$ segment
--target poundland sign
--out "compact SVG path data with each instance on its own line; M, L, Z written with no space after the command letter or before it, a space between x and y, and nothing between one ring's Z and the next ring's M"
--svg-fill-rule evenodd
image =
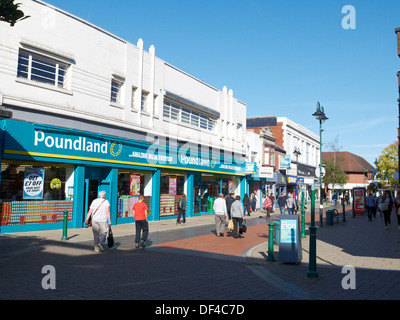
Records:
M40 131L35 131L34 145L37 146L41 145L47 148L52 149L54 148L64 150L72 150L85 152L90 153L104 154L108 154L108 142L106 141L102 143L89 140L85 137L79 137L75 139L64 137L52 136L54 135L43 133L45 132L38 130Z
M97 161L109 165L117 163L124 165L141 165L149 167L156 167L176 169L194 170L208 172L245 175L245 164L236 163L231 157L214 158L212 154L200 154L197 148L183 147L178 149L148 142L131 140L74 130L21 122L13 120L0 121L5 132L5 139L4 157L11 160L15 154L19 158L27 156L31 161L33 157L60 159L64 162L89 161Z

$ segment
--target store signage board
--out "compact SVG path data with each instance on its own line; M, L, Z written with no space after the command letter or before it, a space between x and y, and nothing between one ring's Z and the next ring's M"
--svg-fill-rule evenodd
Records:
M175 149L153 143L125 139L73 130L21 122L13 120L6 120L6 132L4 158L10 158L14 155L19 155L41 157L61 158L71 160L95 161L154 167L232 174L245 175L246 171L246 163L235 163L234 159L230 158L217 159L211 154L202 154L189 148Z
M353 203L354 209L354 213L358 213L363 214L365 213L365 197L366 189L362 187L360 188L355 187L354 189L353 187L353 196L354 200Z
M290 169L291 162L290 155L279 155L279 170L286 170Z
M279 261L283 263L299 263L302 259L302 248L300 234L300 230L299 215L280 215L280 230L279 253Z

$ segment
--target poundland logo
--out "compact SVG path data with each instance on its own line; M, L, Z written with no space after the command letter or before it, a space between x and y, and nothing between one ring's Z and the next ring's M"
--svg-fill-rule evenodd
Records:
M35 131L35 135L34 146L44 146L48 148L53 148L67 150L71 150L87 152L93 153L108 154L108 143L106 140L104 143L94 142L89 140L85 137L79 137L75 139L53 136L49 134L45 134L44 132L39 130L40 131Z

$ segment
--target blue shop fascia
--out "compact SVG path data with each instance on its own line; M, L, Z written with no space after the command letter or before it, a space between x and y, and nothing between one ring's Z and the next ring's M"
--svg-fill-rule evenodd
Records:
M98 195L98 191L106 191L106 197L110 204L111 219L113 225L134 222L132 207L138 200L139 195L143 195L150 212L149 221L175 218L177 211L177 202L183 193L187 196L187 217L205 214L212 214L212 202L221 193L234 192L241 195L245 194L246 176L249 166L233 157L228 157L220 150L204 153L200 147L190 147L182 142L180 146L161 145L153 142L130 140L125 138L8 119L0 120L1 132L0 152L1 166L0 195L0 233L55 229L62 229L63 213L68 210L68 228L80 228L84 226L85 216L91 203Z

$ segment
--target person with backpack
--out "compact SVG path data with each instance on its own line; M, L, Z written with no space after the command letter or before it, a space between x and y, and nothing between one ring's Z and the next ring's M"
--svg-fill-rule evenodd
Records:
M187 208L187 203L186 196L184 193L179 199L177 205L178 211L178 215L176 224L179 225L180 223L180 219L182 215L183 220L183 224L187 223L186 222L185 215Z

